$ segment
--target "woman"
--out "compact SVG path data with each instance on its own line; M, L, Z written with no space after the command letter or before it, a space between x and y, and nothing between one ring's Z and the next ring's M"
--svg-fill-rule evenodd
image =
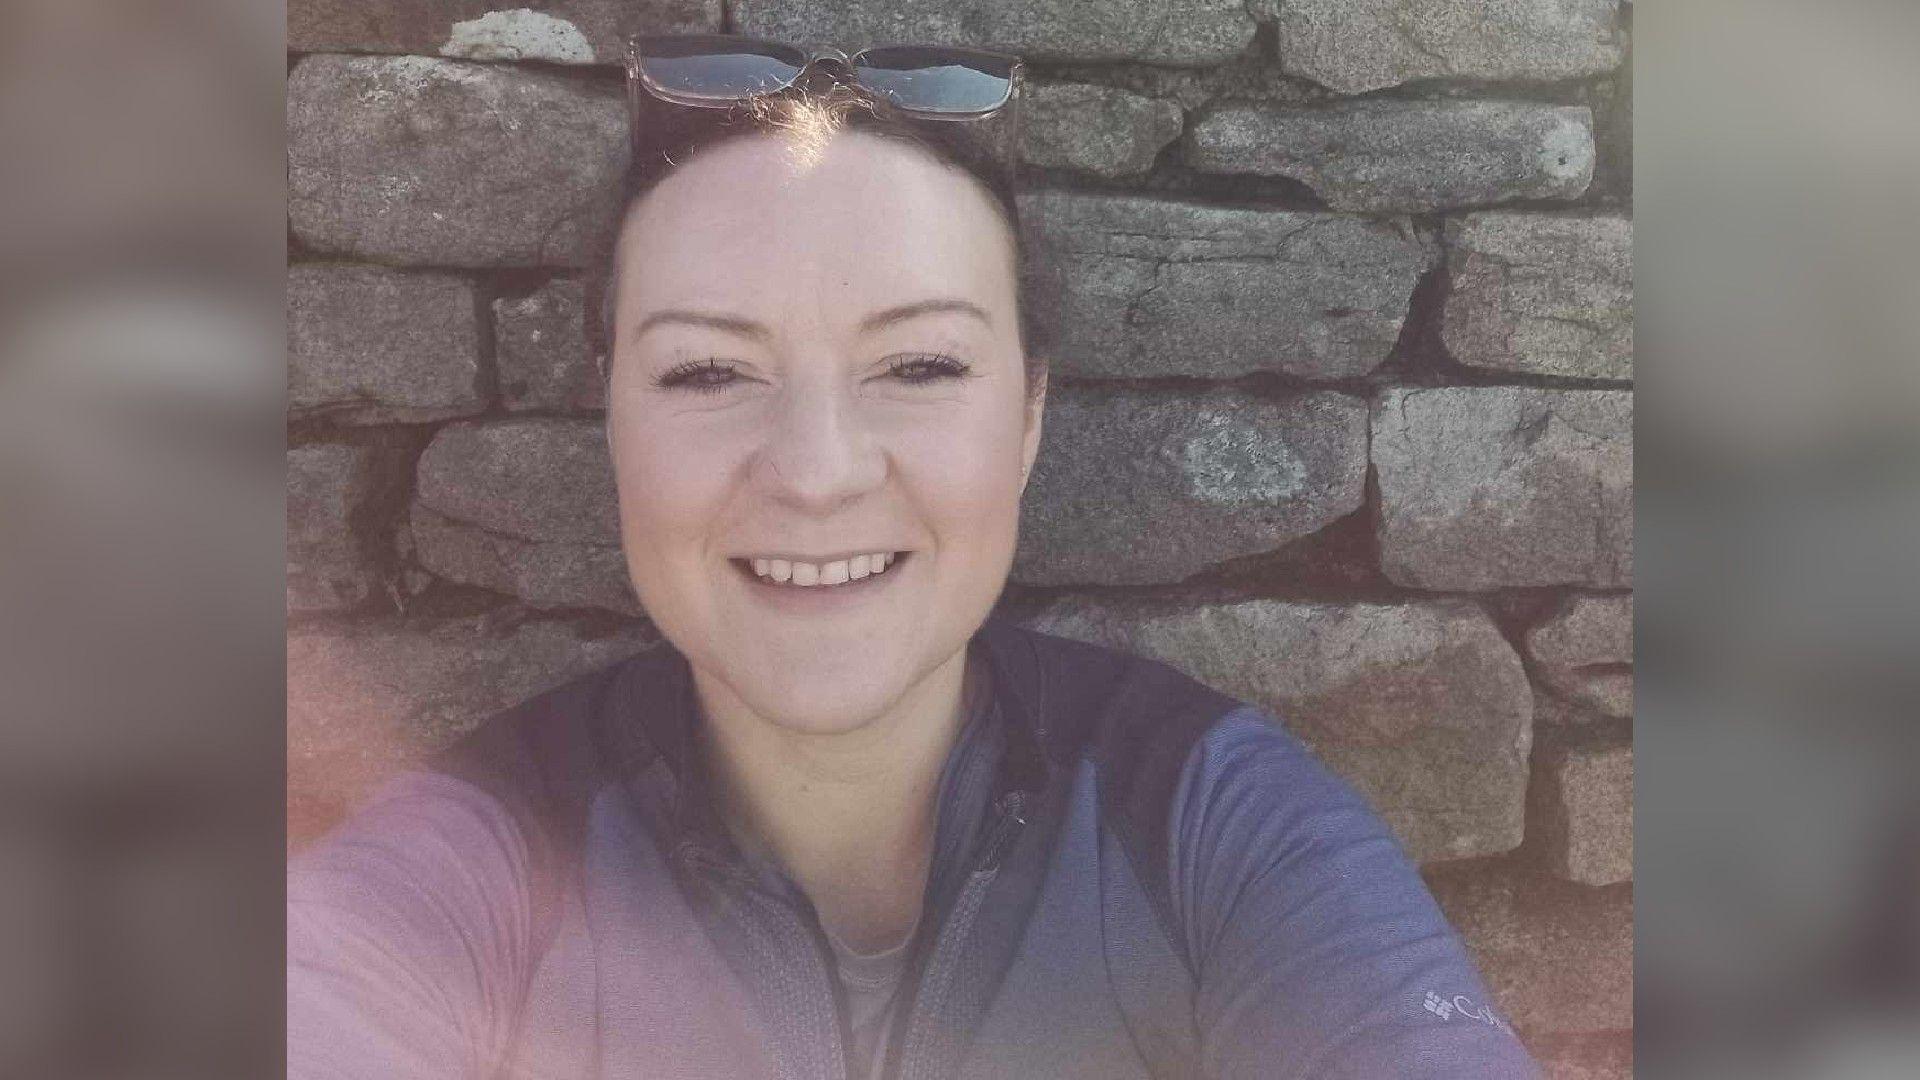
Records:
M608 433L628 569L664 644L501 715L430 766L399 778L293 869L289 921L291 1075L778 1077L1521 1076L1533 1071L1422 884L1375 816L1269 717L1159 663L1022 629L989 614L1011 568L1020 496L1040 442L1046 386L1042 342L1022 271L1031 253L1006 174L1019 69L1009 58L938 50L819 61L734 39L675 38L635 44L635 176L617 234L609 295ZM771 64L775 94L741 92L740 65Z

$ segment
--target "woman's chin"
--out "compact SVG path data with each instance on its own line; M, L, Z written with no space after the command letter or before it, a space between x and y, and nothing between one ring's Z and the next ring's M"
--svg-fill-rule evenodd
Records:
M769 723L790 732L823 735L840 734L859 729L885 713L896 703L903 688L862 685L834 684L822 679L807 678L784 682L771 681L742 695L750 709Z

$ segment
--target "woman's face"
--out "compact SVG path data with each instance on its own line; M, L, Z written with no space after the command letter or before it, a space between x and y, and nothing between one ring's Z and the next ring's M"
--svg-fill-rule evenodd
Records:
M990 198L971 178L899 143L845 131L803 163L787 140L754 136L714 147L681 168L636 205L624 227L608 422L626 560L647 613L703 677L764 719L793 730L827 733L855 729L885 713L943 664L964 663L963 646L989 612L1010 571L1024 476L1039 445L1039 395L1028 401L1019 342L1012 243ZM877 574L873 554L893 561Z

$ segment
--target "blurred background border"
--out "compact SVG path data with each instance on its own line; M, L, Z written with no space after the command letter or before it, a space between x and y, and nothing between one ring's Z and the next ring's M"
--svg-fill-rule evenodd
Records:
M0 666L0 1076L270 1075L279 1056L284 664L284 12L239 0L10 0L0 50ZM1636 1070L1646 1076L1910 1076L1920 1070L1920 831L1912 784L1920 631L1920 259L1920 124L1920 12L1911 2L1671 0L1635 18L1635 260L1644 407L1638 427Z

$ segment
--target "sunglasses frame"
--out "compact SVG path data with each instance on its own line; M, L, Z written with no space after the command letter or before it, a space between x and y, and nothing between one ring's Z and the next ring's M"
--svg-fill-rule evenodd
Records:
M802 82L815 69L828 71L836 80L862 89L890 106L916 118L963 122L979 121L1007 109L1019 98L1025 69L1024 60L1011 54L946 46L869 45L850 55L838 48L826 47L809 50L790 44L769 39L728 35L693 34L689 35L631 35L626 41L625 58L630 122L640 117L642 92L660 100L687 107L727 109L757 97L777 95ZM990 58L1008 64L1008 95L991 108L961 112L929 112L898 104L858 80L859 59L878 48L908 47L950 52L959 57ZM790 79L773 88L720 100L678 94L658 84L645 71L639 48L643 40L706 40L718 45L771 46L783 49L800 49L808 58Z

